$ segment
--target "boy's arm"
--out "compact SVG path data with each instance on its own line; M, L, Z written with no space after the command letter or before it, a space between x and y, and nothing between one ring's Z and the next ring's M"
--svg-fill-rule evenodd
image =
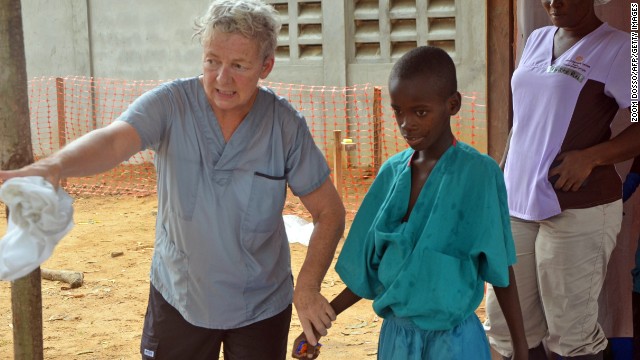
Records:
M512 360L522 359L526 359L528 355L528 347L525 334L522 314L520 306L515 276L511 266L509 266L509 285L506 287L500 287L494 286L495 294L501 309L505 317L511 335L513 350Z
M346 286L345 289L333 299L330 303L336 314L337 315L353 305L357 302L362 298L355 294Z
M330 304L337 316L339 314L357 302L362 298L355 294L347 287L330 302ZM302 352L298 352L300 345L303 341L307 342L304 331L294 340L293 347L292 357L298 359L316 359L319 355L319 346L314 346L307 344L306 350ZM315 332L315 334L318 340L320 339L321 335Z

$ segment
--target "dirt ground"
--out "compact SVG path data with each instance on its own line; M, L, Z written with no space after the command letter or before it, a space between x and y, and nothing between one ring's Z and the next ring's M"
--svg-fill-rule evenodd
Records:
M148 297L150 264L153 251L154 228L157 205L155 196L141 197L126 196L120 197L75 197L74 229L60 242L53 255L42 267L50 269L79 271L84 273L84 285L75 289L68 289L64 283L42 280L44 359L140 359L139 346L144 314ZM339 316L327 336L321 340L323 344L321 359L376 359L377 340L382 322L372 310L370 301L362 300ZM0 282L0 360L13 359L13 348L10 282ZM323 283L322 293L330 300L342 290L343 285L332 266ZM307 251L304 245L294 243L291 247L294 277L298 272ZM290 345L302 330L294 310L289 339ZM6 221L0 219L0 236L6 232ZM485 318L482 304L477 312L480 318ZM4 206L0 206L0 217L5 218Z

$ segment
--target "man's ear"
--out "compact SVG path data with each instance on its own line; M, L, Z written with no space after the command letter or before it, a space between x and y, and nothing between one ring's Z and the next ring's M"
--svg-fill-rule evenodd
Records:
M457 91L449 97L447 101L449 107L450 115L454 115L458 113L461 107L461 94Z
M264 79L269 75L273 68L274 67L275 59L273 55L269 55L264 61L262 70L260 74L260 79Z

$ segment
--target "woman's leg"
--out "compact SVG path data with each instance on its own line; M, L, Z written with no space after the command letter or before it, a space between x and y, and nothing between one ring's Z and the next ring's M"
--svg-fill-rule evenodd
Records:
M541 222L540 232L536 244L538 275L542 300L549 329L549 335L545 341L549 349L555 353L566 357L595 355L604 350L607 344L606 336L597 321L598 315L598 298L605 278L608 261L616 243L617 236L620 230L622 215L622 201L617 201L612 203L585 209L571 209L551 218Z

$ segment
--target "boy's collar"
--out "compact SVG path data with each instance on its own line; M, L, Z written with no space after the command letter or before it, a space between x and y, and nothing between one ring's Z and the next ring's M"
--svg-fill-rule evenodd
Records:
M414 152L409 159L409 161L407 163L407 167L410 167L416 154L415 150ZM454 135L453 139L452 144L453 147L457 147L457 144L458 142Z

